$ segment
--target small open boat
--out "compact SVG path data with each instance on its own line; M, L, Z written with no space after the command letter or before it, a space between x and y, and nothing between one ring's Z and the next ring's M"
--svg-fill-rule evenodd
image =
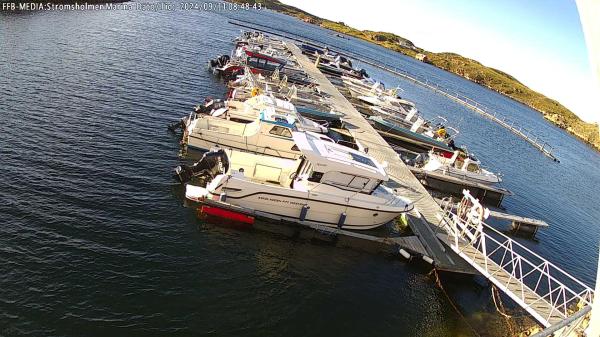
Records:
M369 120L374 128L387 140L393 142L406 148L409 150L418 152L429 151L431 148L452 153L454 152L452 139L447 143L437 137L423 134L418 132L418 130L404 128L394 123L385 120L380 116L370 116Z
M471 181L487 184L495 184L501 182L500 176L482 168L480 161L473 156L457 150L451 157L440 155L432 151L428 153L420 154L416 159L424 171L432 172L436 172Z

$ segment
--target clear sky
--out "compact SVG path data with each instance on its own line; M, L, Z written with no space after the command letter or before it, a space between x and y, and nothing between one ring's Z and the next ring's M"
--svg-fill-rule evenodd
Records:
M559 101L586 121L600 121L600 93L589 63L587 51L575 0L504 0L500 1L482 0L477 1L461 0L400 0L388 1L382 0L356 1L328 0L283 0L284 3L292 5L324 18L345 23L356 28L392 32L410 40L418 46L434 52L455 52L511 74L531 88Z

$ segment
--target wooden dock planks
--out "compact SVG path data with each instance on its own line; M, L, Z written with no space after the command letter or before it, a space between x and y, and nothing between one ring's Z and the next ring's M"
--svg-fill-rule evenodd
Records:
M487 263L489 273L494 276L490 280L498 286L506 286L510 291L505 293L514 295L526 304L529 308L524 308L531 314L537 314L551 325L557 324L565 318L557 310L553 310L553 305L522 283L505 269L501 267L493 261L489 259L485 260L484 254L468 243L459 243L460 249L465 256L471 259L479 266L483 266Z

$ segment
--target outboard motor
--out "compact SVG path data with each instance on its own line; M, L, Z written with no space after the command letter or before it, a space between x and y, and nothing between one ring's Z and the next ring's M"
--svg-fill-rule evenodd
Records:
M168 129L173 132L178 131L176 130L181 129L183 130L186 128L187 124L188 117L183 117L178 121L174 122L168 125Z
M222 108L226 106L225 101L221 99L213 99L209 97L205 99L205 101L203 105L196 106L194 110L196 112L194 113L208 114L217 109L218 109Z
M201 159L192 166L182 165L175 167L175 175L181 183L187 183L193 178L198 178L200 186L205 187L216 175L226 173L229 167L228 157L223 149L213 150L205 153Z
M230 56L225 54L220 56L219 57L212 60L210 60L210 64L211 68L223 67L230 60Z
M408 164L412 164L412 166L419 168L424 166L427 161L429 157L428 153L422 153L418 155L417 155L413 162Z

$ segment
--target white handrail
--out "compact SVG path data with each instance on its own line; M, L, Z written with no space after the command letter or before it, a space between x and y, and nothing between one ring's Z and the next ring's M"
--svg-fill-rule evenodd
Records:
M451 239L450 246L457 253L489 279L546 327L556 323L557 316L564 320L570 316L574 306L578 311L582 306L591 305L594 294L593 290L582 282L531 250L500 232L484 223L486 211L468 191L463 191L464 197L456 213L452 213L449 200L445 205L442 219Z

